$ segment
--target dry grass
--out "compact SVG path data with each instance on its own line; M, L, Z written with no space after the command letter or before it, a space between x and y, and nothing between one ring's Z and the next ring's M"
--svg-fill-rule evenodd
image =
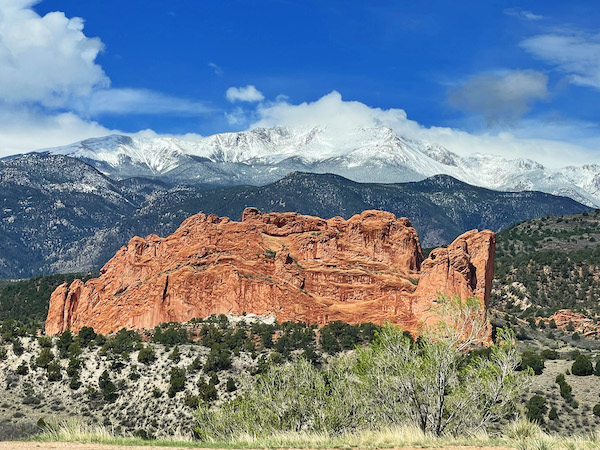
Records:
M470 447L475 448L512 448L522 450L585 450L600 449L600 436L593 435L587 436L559 437L549 435L543 432L540 427L525 420L516 421L507 426L502 436L494 438L484 433L467 437L435 437L424 434L419 428L408 426L401 426L378 431L369 431L335 436L319 433L279 433L265 438L246 435L239 436L235 441L225 442L212 441L208 442L193 441L183 436L174 436L169 440L144 440L134 437L116 437L108 428L101 426L88 426L74 420L50 425L45 433L34 438L35 441L48 442L72 442L129 446L140 446L198 448L310 448L314 449L327 448L450 448Z

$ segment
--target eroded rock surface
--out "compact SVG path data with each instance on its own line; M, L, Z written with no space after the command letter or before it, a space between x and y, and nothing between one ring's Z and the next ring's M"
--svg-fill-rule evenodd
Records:
M462 235L446 248L434 250L428 259L424 260L416 231L408 220L383 211L366 211L347 220L337 217L328 220L294 213L263 213L253 208L246 208L241 223L213 215L198 214L186 219L175 233L165 238L152 235L145 238L135 237L103 267L99 278L58 287L52 295L46 325L47 334L56 334L68 329L77 331L84 326L92 326L97 332L108 333L123 328L151 328L160 323L171 321L183 322L213 314L240 314L244 312L275 315L279 321L291 320L322 324L336 320L354 323L371 321L375 323L392 322L414 332L431 312L431 307L439 294L458 295L464 298L475 295L487 306L493 273L495 234L490 231L471 231Z

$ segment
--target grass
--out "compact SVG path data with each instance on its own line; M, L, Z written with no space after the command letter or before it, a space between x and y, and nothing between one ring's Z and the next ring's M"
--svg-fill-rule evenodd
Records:
M235 448L242 449L287 448L397 448L402 447L441 448L449 446L496 447L512 448L520 450L575 450L600 449L600 435L561 437L548 435L537 425L521 418L505 427L502 437L493 438L485 433L467 437L436 437L424 434L420 429L410 426L401 426L378 431L367 431L337 436L311 433L281 433L267 437L241 436L235 441L221 442L216 441L204 442L194 441L188 436L175 436L170 440L146 440L136 437L117 437L107 427L86 425L79 421L74 420L48 425L45 432L30 439L39 442L71 442L129 446L142 446L200 448Z

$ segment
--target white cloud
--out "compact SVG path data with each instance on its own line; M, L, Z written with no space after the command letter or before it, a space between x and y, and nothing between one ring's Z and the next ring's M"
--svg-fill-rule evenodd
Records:
M95 60L104 47L99 38L88 38L83 31L83 18L67 18L63 12L53 12L41 16L31 8L40 0L0 0L0 157L53 146L63 145L83 139L121 132L109 129L89 119L107 114L154 114L197 115L212 112L204 103L173 97L154 91L142 89L110 88L110 80ZM145 130L138 133L152 135L153 131ZM192 134L182 137L192 139Z
M213 111L202 102L195 102L170 96L154 91L142 89L126 89L107 89L94 91L88 96L73 102L72 107L80 113L92 117L104 114L125 114L129 113L146 114L160 114L195 115L203 114Z
M88 95L95 88L109 86L109 80L95 60L104 45L98 38L88 38L83 33L83 20L79 18L68 19L62 12L51 12L42 17L32 10L31 6L39 2L32 0L0 0L0 100L10 104L17 104L23 102L31 102L53 107L65 105L73 97Z
M518 7L514 7L512 8L508 8L504 10L504 14L521 19L537 21L543 19L543 16L535 14L530 11L524 10Z
M600 34L586 34L575 32L564 32L538 35L527 39L520 44L524 49L540 59L552 65L569 76L570 81L575 84L600 89Z
M232 87L228 88L226 92L226 96L227 100L233 103L237 101L248 102L258 102L264 100L264 95L259 91L258 91L254 85L248 85L244 87Z
M568 141L579 124L563 124L562 129L555 124L547 124L531 121L522 123L510 132L472 134L461 130L447 127L424 127L415 121L408 119L404 110L392 108L388 109L374 108L357 101L344 101L339 93L334 91L313 102L306 102L296 105L284 100L259 105L253 113L260 117L248 128L282 126L305 128L321 127L335 134L356 127L376 127L385 126L394 130L397 134L412 139L417 139L439 144L465 157L476 152L494 154L510 158L531 158L553 167L558 167L564 165L589 163L599 158L592 153L600 147L597 128L581 134L576 142ZM543 138L550 129L555 130L553 139Z
M120 132L116 130L110 130L95 122L86 121L71 113L53 114L38 113L25 109L20 110L0 111L0 157L21 153L29 152L38 149L64 145L92 137L98 137Z
M210 62L209 61L208 66L213 69L215 75L220 76L222 76L224 72L222 68L215 63L214 62Z
M505 120L513 121L521 116L530 109L533 102L547 98L549 94L547 88L548 77L543 73L532 70L514 70L496 74L482 74L471 77L461 86L450 90L449 103L456 108L471 112L483 114L489 122L493 122Z

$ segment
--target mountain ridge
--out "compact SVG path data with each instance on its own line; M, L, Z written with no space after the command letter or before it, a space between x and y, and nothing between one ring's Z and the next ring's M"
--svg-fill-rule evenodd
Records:
M499 192L469 185L440 175L428 181L395 184L375 183L358 183L334 174L293 173L274 183L262 186L201 187L197 186L171 186L157 179L142 179L113 180L80 160L63 155L32 154L0 163L0 278L21 278L50 273L83 272L100 267L125 243L135 235L144 236L151 234L169 235L188 217L201 211L240 220L243 209L252 206L267 212L290 211L327 218L338 216L346 218L369 208L390 211L398 217L408 217L420 234L423 245L427 247L447 244L464 232L474 228L498 231L525 219L551 214L564 214L585 211L587 207L571 199L537 192ZM97 180L98 186L90 182L76 184L72 190L72 180Z
M148 138L117 135L83 140L66 146L39 150L43 153L68 155L83 160L114 179L144 176L161 179L172 184L185 184L222 186L243 184L262 185L271 183L294 171L306 171L316 173L334 173L359 182L400 182L419 181L433 175L446 174L473 185L504 191L535 190L569 197L589 206L600 207L600 165L592 164L551 169L535 161L523 158L511 159L479 153L463 157L437 144L406 138L385 127L355 128L340 134L324 128L300 129L276 127L272 128L259 128L249 131L217 134L194 141L186 141L171 137Z

